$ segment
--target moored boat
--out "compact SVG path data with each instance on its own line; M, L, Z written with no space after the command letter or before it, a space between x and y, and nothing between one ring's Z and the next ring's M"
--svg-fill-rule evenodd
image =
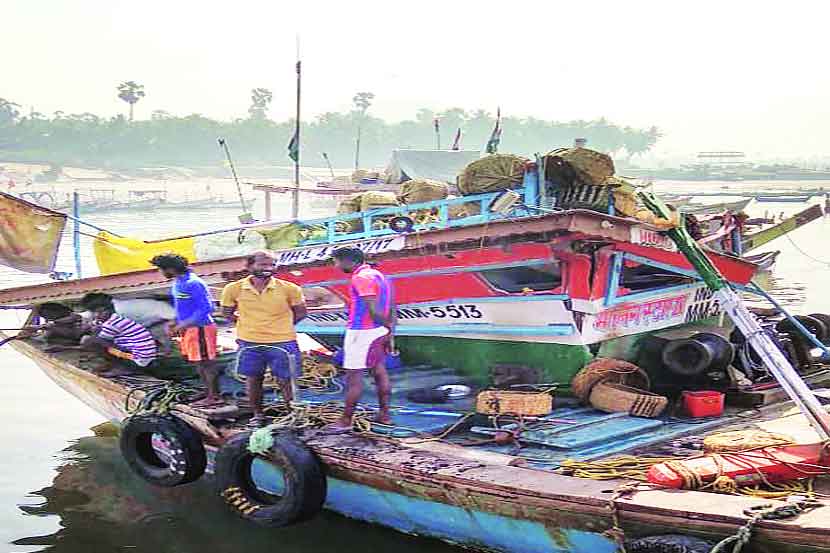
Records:
M734 353L730 326L721 321L721 307L692 266L657 227L641 221L583 209L549 211L515 200L508 217L503 195L485 195L460 200L481 205L474 218L450 219L450 202L374 211L311 224L324 227L325 234L306 237L305 244L278 251L280 277L302 285L311 313L301 329L325 343L342 335L347 284L328 261L334 244L353 244L368 252L394 282L398 296L399 332L405 366L394 373L393 425L354 435L330 436L308 428L295 436L279 435L265 454L250 453L245 404L231 399L229 410L192 408L186 392L168 386L178 360L164 359L151 375L104 378L94 372L102 362L70 352L48 354L37 340L15 340L11 345L34 359L53 380L113 422L123 423L143 448L125 449L146 478L182 484L212 470L220 495L241 517L265 524L284 525L311 516L322 506L351 517L483 550L513 552L614 552L624 539L631 550L645 551L651 537L679 532L715 541L734 533L749 519L745 511L767 503L766 499L683 490L634 489L626 479L586 480L556 472L568 459L590 461L637 449L652 451L686 434L706 432L724 426L754 427L782 415L773 405L763 413L732 406L720 417L704 420L601 412L558 394L554 411L533 417L470 415L474 395L499 382L547 388L556 381L565 386L597 357L636 362L646 371L654 389L732 388L726 369L714 359L686 362L693 351L710 351L711 335L722 350ZM27 308L45 301L71 303L91 291L136 298L165 295L170 284L149 270L0 291L0 305ZM830 507L823 505L789 521L759 520L752 544L760 552L827 552ZM707 251L708 258L735 286L747 286L759 267L732 254ZM192 268L217 287L240 276L245 257L197 261ZM221 332L226 372L221 385L228 398L237 398L242 387L233 373L234 332L226 324ZM398 233L375 221L435 207L440 217ZM307 387L300 395L305 410L325 409L337 386ZM417 399L411 391L440 389L448 384L471 389L457 398ZM808 361L801 368L809 378L820 379L827 370ZM769 376L746 366L754 385L769 382ZM149 413L164 395L170 402L169 411ZM784 421L810 440L804 422ZM359 219L363 229L337 225ZM158 425L135 429L135 420Z

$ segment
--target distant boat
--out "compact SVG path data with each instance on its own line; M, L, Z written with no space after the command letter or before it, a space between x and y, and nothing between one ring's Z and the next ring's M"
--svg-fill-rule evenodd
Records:
M759 202L774 203L802 203L808 201L811 197L811 195L783 195L779 196L771 195L755 196L755 199Z
M752 200L752 198L747 198L732 202L724 202L713 204L688 204L680 207L680 211L697 215L714 214L726 211L731 211L737 213L743 211Z

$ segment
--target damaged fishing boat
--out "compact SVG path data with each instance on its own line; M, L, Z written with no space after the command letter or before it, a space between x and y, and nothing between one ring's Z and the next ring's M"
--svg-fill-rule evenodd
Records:
M601 462L632 451L642 458L704 454L681 438L723 430L774 430L797 444L815 444L826 438L786 404L789 380L778 386L778 374L748 346L756 335L743 336L723 314L735 312L696 261L665 232L676 227L669 217L626 217L608 213L609 190L582 190L605 210L579 208L579 199L560 191L557 211L543 208L538 167L523 168L521 189L359 213L305 224L304 245L278 251L279 277L303 286L310 316L297 328L309 336L298 402L290 408L274 408L268 432L252 435L247 426L250 415L233 362L236 347L232 325L221 323L223 409L192 407L191 375L177 357L162 359L140 376L100 376L105 361L74 352L49 353L38 338L12 340L11 346L35 360L52 380L122 428L121 448L136 474L157 485L185 485L211 472L218 494L239 517L275 527L303 521L325 508L355 518L485 551L602 553L620 550L697 552L742 531L756 552L830 552L830 506L822 498L830 489L821 479L804 492L812 499L766 508L769 498L712 493L710 482L699 482L703 490L642 486L623 472L603 480L580 478L572 463ZM376 425L359 416L352 435L321 434L317 428L337 412L338 380L328 357L344 332L347 283L330 265L331 249L340 244L358 245L391 277L397 292L402 367L393 370L393 425ZM0 305L30 310L45 302L77 303L88 292L105 292L117 298L168 298L169 284L156 271L144 270L0 291ZM777 314L762 320L762 333L777 344L777 352L811 384L827 382L830 371L811 350L830 339L829 319L822 314L793 320ZM704 255L729 290L751 289L757 265L732 253L709 250ZM194 262L193 270L216 288L243 275L244 256ZM708 406L704 417L695 417L688 394L711 392L726 408ZM822 464L790 460L807 478L823 473ZM453 205L478 204L466 217L450 217ZM414 220L426 210L436 215L422 224ZM375 407L367 395L362 408L368 413Z

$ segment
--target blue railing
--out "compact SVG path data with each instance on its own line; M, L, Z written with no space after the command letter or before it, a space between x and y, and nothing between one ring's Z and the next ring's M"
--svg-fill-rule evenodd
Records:
M538 201L538 175L536 171L525 171L522 186L514 190L520 197L513 207L505 213L491 210L493 203L503 192L498 192L392 207L375 209L349 214L343 214L327 218L299 221L300 225L309 228L317 227L323 230L300 242L302 246L380 237L398 233L383 222L393 217L406 216L415 213L429 211L434 212L438 217L422 223L413 222L412 231L423 231L485 224L493 221L538 214L539 209L534 207ZM451 217L450 211L453 206L473 205L473 213L467 216ZM352 224L359 221L360 225Z

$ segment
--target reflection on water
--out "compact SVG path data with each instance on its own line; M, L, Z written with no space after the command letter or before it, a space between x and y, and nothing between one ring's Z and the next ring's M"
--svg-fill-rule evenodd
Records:
M178 489L159 489L146 484L133 475L122 460L114 437L83 437L66 446L68 441L85 434L102 419L49 381L30 361L7 347L0 349L0 366L7 377L0 389L0 439L4 445L0 461L0 543L9 544L2 551L27 552L90 553L121 551L156 553L225 553L278 551L302 553L330 552L343 549L403 553L458 551L437 541L419 539L326 513L310 523L282 530L262 529L232 516L213 491L209 479ZM830 219L825 218L791 234L792 241L781 238L758 251L782 250L773 274L759 276L759 283L783 303L799 313L830 312L830 265L811 258L830 260L826 250ZM121 233L142 238L234 226L236 213L227 210L210 213L164 213L163 217L125 213L94 218L94 222ZM43 281L43 278L0 268L0 288ZM750 215L757 216L765 210L795 212L807 205L751 204ZM58 270L73 271L71 246L61 250ZM0 311L0 327L14 327L22 322L14 313ZM94 267L90 238L84 236L83 255L88 268ZM275 213L288 205L275 205Z
M36 550L57 553L73 553L129 550L138 553L186 553L193 552L236 553L240 551L272 551L278 539L280 552L331 552L342 548L344 544L367 551L387 551L393 548L398 553L456 551L438 542L410 537L388 530L325 513L310 523L278 530L259 527L235 517L227 510L207 479L193 485L176 488L153 487L136 478L121 457L115 437L85 437L76 441L60 455L57 473L51 485L31 493L28 501L18 508L29 516L60 517L60 527L51 533L17 538L12 543L18 546L37 546Z

